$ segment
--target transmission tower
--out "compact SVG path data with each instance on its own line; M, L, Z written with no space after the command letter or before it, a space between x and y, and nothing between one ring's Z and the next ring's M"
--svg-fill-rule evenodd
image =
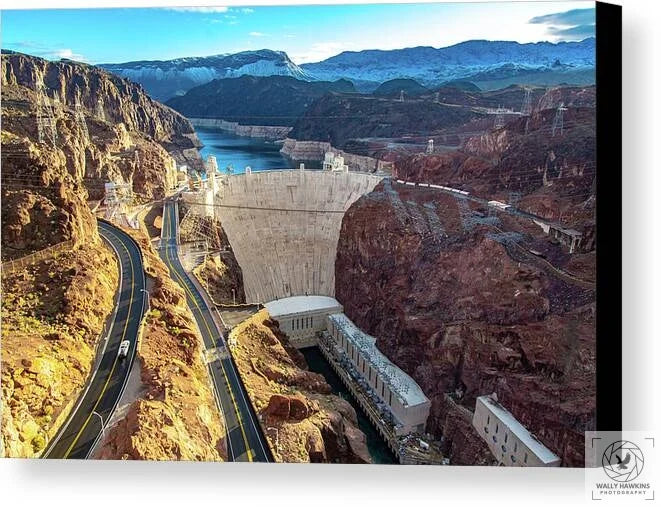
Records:
M501 106L499 106L499 107L495 112L494 128L500 128L504 126L505 124L505 114L506 110Z
M89 134L80 97L80 91L77 87L75 95L74 112L74 116L75 120L83 134L87 138L89 138Z
M531 94L531 90L529 87L525 87L524 90L525 92L523 101L521 109L521 113L524 115L530 115L532 112Z
M99 96L97 100L95 115L99 120L104 121L106 120L104 106L103 100L101 96Z
M561 102L556 111L553 124L552 131L552 136L553 138L558 130L561 136L563 133L563 128L564 122L563 117L564 113L567 109L564 104L564 102Z
M440 103L440 93L438 90L435 95L435 103Z
M53 96L53 108L54 112L58 112L62 110L62 104L59 95L57 91L54 91Z
M435 140L432 139L428 140L426 151L427 154L433 154L434 152L434 141Z
M211 217L201 216L190 208L186 213L180 225L181 237L183 243L207 244L207 251L220 251L224 250L220 233L220 228L217 222Z
M105 195L104 199L106 207L105 218L111 221L120 217L121 215L126 214L127 208L133 201L133 195L131 185L127 183L118 183L110 182L105 184Z
M49 143L55 146L57 139L57 130L56 121L53 108L46 93L43 79L40 75L36 80L37 102L37 119L38 141L42 144Z
M521 200L522 196L521 192L515 191L510 191L509 194L508 202L512 207L517 208Z
M404 90L400 90L400 95L399 100L400 102L404 102Z

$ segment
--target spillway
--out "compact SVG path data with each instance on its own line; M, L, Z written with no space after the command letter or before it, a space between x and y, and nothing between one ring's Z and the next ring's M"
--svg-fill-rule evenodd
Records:
M214 198L214 215L220 221L227 235L235 256L242 269L246 299L250 302L265 302L297 295L335 296L335 259L342 219L347 209L361 196L370 192L383 177L365 173L298 170L257 172L229 176L219 185Z

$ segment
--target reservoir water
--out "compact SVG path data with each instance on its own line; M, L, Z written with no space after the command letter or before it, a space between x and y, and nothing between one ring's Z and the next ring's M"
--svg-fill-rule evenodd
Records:
M220 173L225 173L228 166L232 167L235 174L244 173L247 165L254 171L281 169L289 169L298 167L298 163L291 160L280 153L281 144L266 141L262 139L238 136L218 129L196 127L196 132L198 137L205 146L199 150L205 161L208 155L215 155ZM315 163L305 162L307 168L319 168L319 162Z
M333 370L317 347L308 347L301 350L311 371L322 374L332 389L333 393L341 397L350 403L356 411L359 427L367 437L367 445L372 461L376 464L397 464L398 460L378 433L353 397Z

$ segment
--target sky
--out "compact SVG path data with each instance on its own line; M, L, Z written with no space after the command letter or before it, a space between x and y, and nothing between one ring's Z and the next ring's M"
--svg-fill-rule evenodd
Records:
M594 2L564 2L545 2L319 5L291 6L144 8L3 10L1 19L2 47L50 59L69 58L94 64L146 60L162 60L190 56L203 56L267 48L284 51L298 64L320 61L344 51L357 51L365 49L393 49L418 46L444 47L470 39L511 40L522 42L580 40L594 35L595 14Z

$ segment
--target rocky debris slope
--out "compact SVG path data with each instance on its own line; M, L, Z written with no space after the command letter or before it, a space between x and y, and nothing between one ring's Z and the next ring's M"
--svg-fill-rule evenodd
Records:
M367 448L365 435L359 430L355 410L348 402L331 393L331 388L320 374L308 371L303 356L291 345L265 310L261 310L232 330L229 340L237 342L231 349L240 373L254 407L263 419L265 432L276 460L280 462L320 462L367 463L371 461Z
M227 459L225 424L216 405L210 384L207 369L202 358L201 340L191 313L187 306L184 291L170 278L166 267L149 243L146 231L129 231L141 246L148 280L150 309L146 317L137 354L140 371L141 388L138 397L131 403L125 416L106 432L106 436L96 453L96 458L107 459L170 460L222 461Z
M207 257L203 263L194 269L194 273L197 278L210 295L214 302L221 304L245 303L245 292L243 286L243 279L241 269L232 252L226 254Z
M97 243L66 251L10 274L3 273L2 286L2 352L1 357L2 415L0 447L0 457L37 457L53 437L70 412L87 380L96 352L97 342L107 316L111 312L118 283L118 270L114 256L103 244Z
M470 424L447 420L451 413L444 397L449 392L458 404L472 411L477 396L497 392L499 401L548 447L561 456L565 465L582 465L582 434L595 426L595 292L556 276L526 250L534 247L561 268L570 265L573 257L548 240L534 224L508 216L489 217L470 202L433 190L384 183L352 205L343 219L336 261L336 296L351 319L365 331L377 337L377 347L415 379L433 403L427 429L438 437L449 432L474 441ZM474 455L455 446L452 462L468 464L482 462L483 455L476 446ZM586 270L594 273L595 253L581 255Z

